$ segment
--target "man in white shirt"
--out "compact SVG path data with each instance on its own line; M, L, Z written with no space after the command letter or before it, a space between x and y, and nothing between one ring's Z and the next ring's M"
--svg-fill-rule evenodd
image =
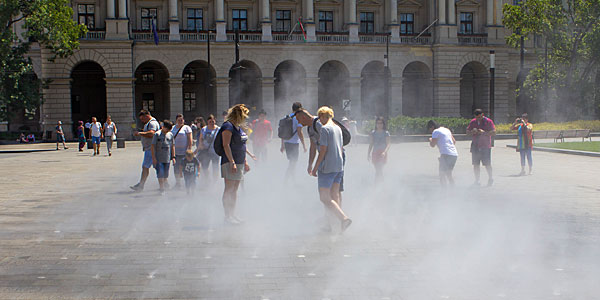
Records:
M93 153L94 156L99 155L99 151L101 139L103 136L101 123L97 121L96 117L92 117L92 121L90 124L90 134L92 142L94 154Z
M431 148L437 146L440 152L439 165L439 176L441 185L444 186L448 183L454 186L454 181L452 176L452 172L457 160L458 154L455 145L455 139L451 131L447 128L439 126L435 121L431 120L427 124L428 129L432 136L429 140Z

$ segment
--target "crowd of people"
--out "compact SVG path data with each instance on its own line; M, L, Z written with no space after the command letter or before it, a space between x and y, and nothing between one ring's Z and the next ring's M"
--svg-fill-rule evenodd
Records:
M79 152L83 152L87 141L90 140L92 145L93 152L93 156L100 155L100 145L103 138L105 141L108 156L112 156L112 149L113 143L117 138L117 126L112 120L111 116L107 114L105 123L101 124L96 117L92 117L90 121L85 123L82 121L77 121L77 127L75 131L75 136L77 140ZM56 140L56 150L60 150L59 145L62 144L64 150L69 149L66 145L65 135L62 126L62 121L58 121L55 128Z

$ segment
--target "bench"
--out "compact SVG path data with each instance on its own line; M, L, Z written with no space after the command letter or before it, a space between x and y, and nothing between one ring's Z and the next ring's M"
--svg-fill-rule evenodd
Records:
M533 138L534 144L536 139L553 139L555 143L559 140L561 140L562 131L558 130L537 131L535 130L531 133L533 134Z
M582 138L582 143L587 137L591 142L591 138L590 131L592 130L586 129L575 129L571 130L563 130L560 139L564 142L565 137L566 138Z

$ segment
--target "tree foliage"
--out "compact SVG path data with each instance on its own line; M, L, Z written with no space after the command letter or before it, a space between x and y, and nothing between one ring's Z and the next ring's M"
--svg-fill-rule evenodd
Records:
M516 5L506 4L503 9L504 15L503 22L513 33L506 38L508 44L516 47L520 46L522 36L526 40L535 35L542 37L546 44L548 50L540 52L538 63L528 75L524 84L525 89L529 91L534 101L538 102L543 110L547 110L554 115L572 119L590 109L589 100L594 98L593 78L597 75L600 57L600 0L524 0ZM599 112L599 103L595 103L595 109ZM545 92L546 84L551 93ZM549 99L548 94L554 95L554 99Z
M25 109L34 110L41 104L41 80L34 76L32 60L27 56L33 42L37 42L42 47L49 49L53 55L50 59L69 56L79 47L79 39L87 30L84 25L77 25L73 19L73 12L68 0L0 0L0 120L10 120L13 113ZM20 36L15 32L16 26L23 26L25 32Z

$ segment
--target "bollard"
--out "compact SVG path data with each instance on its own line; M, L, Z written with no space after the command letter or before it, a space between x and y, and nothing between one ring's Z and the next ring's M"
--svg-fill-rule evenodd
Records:
M125 148L125 138L117 138L117 148Z

